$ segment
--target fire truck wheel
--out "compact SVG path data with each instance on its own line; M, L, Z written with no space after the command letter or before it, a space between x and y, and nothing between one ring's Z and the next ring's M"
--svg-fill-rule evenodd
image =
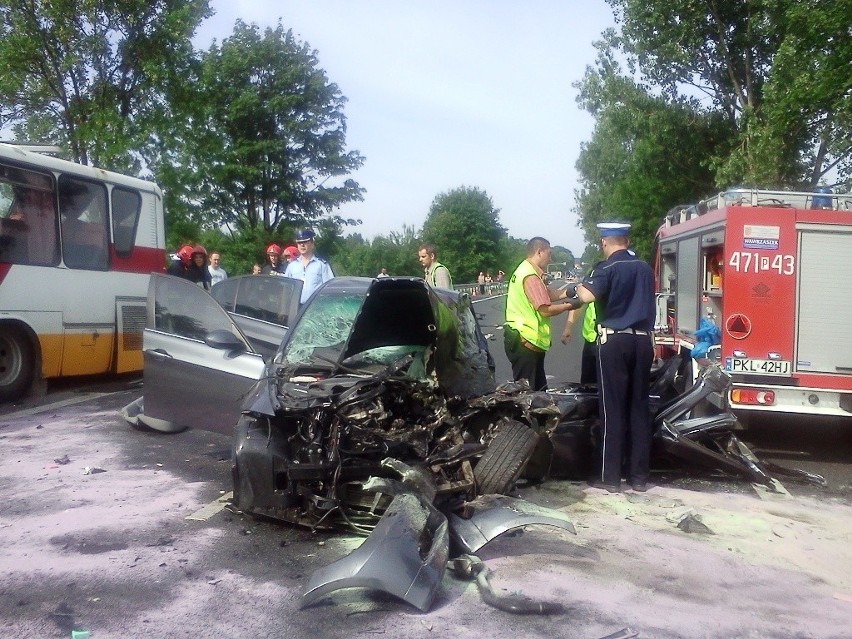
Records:
M535 449L538 439L537 433L525 424L508 418L500 427L480 460L474 467L474 476L479 494L507 494L513 487Z
M32 383L34 372L34 350L31 342L23 330L13 325L1 325L0 330L0 401L11 401L19 398L28 390Z

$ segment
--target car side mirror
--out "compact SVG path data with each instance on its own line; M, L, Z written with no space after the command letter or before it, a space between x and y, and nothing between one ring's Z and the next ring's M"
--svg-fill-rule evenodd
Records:
M207 334L204 341L210 347L222 350L237 351L245 351L245 344L231 332L223 329L216 329Z

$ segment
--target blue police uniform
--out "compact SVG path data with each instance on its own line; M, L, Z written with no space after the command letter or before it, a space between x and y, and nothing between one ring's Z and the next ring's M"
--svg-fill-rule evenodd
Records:
M626 249L619 249L597 264L582 284L594 295L598 326L598 381L601 430L600 475L597 479L609 488L620 488L623 458L628 458L627 471L629 480L634 487L643 490L648 478L652 432L649 411L649 385L650 369L654 358L652 333L655 319L654 290L654 277L650 266ZM601 235L626 235L627 225L610 225L601 229Z
M314 255L308 263L304 265L301 258L297 258L288 264L284 276L304 281L300 299L300 303L304 304L307 300L320 285L334 277L333 271L328 263Z

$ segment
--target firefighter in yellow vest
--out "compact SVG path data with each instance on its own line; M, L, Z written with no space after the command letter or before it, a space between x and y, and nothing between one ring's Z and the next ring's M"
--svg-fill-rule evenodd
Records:
M567 291L550 291L541 278L550 261L551 253L550 243L542 237L534 237L526 244L526 258L517 268L509 279L504 330L504 345L507 356L512 366L513 380L527 379L531 388L538 391L547 390L547 385L544 364L545 355L551 344L550 317L582 305L578 298L566 298Z

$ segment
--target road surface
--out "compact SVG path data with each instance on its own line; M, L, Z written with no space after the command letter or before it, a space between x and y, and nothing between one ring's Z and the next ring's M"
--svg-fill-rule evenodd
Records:
M513 616L485 605L473 584L446 575L433 609L425 614L382 594L359 590L335 593L313 608L298 609L300 590L307 574L350 552L361 540L347 535L319 533L245 516L226 507L230 481L230 442L227 436L195 430L169 435L135 430L121 420L117 411L141 392L138 377L53 385L46 396L0 409L0 490L0 617L7 637L70 637L73 631L88 631L91 639L149 637L454 637L464 638L570 637L596 639L628 627L642 638L846 638L852 625L852 548L848 432L791 426L772 440L774 459L830 466L840 479L826 489L789 485L790 495L769 495L745 483L704 475L659 473L648 493L608 494L580 482L552 481L520 488L525 499L564 511L576 525L577 535L539 526L496 540L480 551L499 593L516 592L563 604L565 612L552 616ZM507 369L498 322L499 301L478 303L501 377ZM568 379L577 363L576 345L556 345L548 357L548 373ZM678 523L701 520L712 533L685 532Z

